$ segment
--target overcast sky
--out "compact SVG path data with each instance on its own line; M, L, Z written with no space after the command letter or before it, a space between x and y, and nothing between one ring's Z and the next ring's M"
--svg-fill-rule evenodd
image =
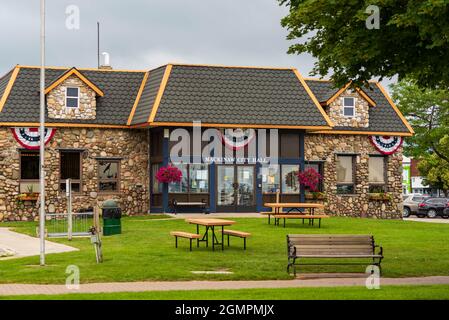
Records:
M46 65L54 66L97 67L96 21L101 22L101 51L109 52L111 65L116 69L150 69L170 62L287 67L296 67L304 76L308 75L313 66L314 59L309 55L290 55L286 53L290 42L286 40L287 31L279 25L281 18L287 14L287 8L279 6L277 0L129 0L125 1L87 0L47 0ZM0 74L4 74L16 64L29 65L40 65L39 44L40 21L38 0L0 0L0 37L2 45L0 52ZM70 31L66 26L66 8L71 5L77 6L80 11L80 29Z

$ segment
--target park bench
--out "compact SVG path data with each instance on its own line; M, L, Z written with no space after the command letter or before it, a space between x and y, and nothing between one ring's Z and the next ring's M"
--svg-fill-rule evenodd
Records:
M178 202L177 200L173 200L172 204L174 212L176 215L180 207L194 207L201 208L201 210L205 213L209 213L205 211L206 207L206 201L202 200L201 202Z
M200 235L199 234L191 233L180 231L174 231L170 232L170 235L175 237L175 247L178 248L178 237L183 238L189 239L190 241L190 251L192 251L192 240L195 239L199 239L200 237Z
M372 259L370 264L379 267L379 275L381 268L380 264L383 257L383 248L375 244L373 235L287 235L288 261L287 272L290 272L290 268L293 267L294 274L296 275L296 265L323 265L323 263L312 263L306 264L296 263L297 260L312 259ZM363 264L361 263L348 263L344 262L341 264Z
M300 214L276 214L278 215L274 215L275 223L275 225L279 225L279 220L283 218L283 227L285 228L286 219L302 219L304 224L304 220L307 219L309 220L309 225L314 225L314 220L318 220L319 222L319 229L321 226L321 219L329 218L329 216L325 215L320 215Z
M246 250L246 239L251 236L251 233L234 230L223 230L223 234L226 235L227 235L227 239L228 247L230 244L230 236L241 238L244 240L244 250Z

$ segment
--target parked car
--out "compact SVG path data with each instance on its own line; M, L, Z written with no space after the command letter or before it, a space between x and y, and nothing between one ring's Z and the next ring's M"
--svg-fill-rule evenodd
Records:
M448 198L428 198L421 202L418 206L418 214L417 212L418 217L422 217L426 216L430 218L434 218L438 216L442 216L444 218L449 218L449 215L448 215L444 213L444 209L447 208L447 207L449 200Z
M416 215L418 212L418 205L424 200L430 197L431 196L419 194L408 194L403 196L403 217L408 217L411 215Z
M449 216L449 201L446 205L446 207L443 211L443 218L448 218Z

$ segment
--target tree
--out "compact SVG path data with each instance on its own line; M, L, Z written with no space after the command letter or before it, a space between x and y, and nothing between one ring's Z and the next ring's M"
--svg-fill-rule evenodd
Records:
M411 80L404 80L396 84L391 86L393 99L396 101L399 108L408 119L415 131L415 135L406 139L406 143L404 147L405 154L420 160L418 167L421 174L426 177L426 181L430 186L447 191L449 188L449 91L440 89L420 89L415 81Z
M359 85L373 78L387 78L397 75L401 79L407 77L416 79L419 87L449 87L449 0L284 0L278 0L280 4L289 7L289 14L280 22L289 32L287 39L297 41L289 47L288 53L297 54L308 52L318 59L312 72L313 75L325 76L332 72L332 78L339 87L352 80ZM379 29L368 29L366 22L376 18L376 11L372 11L373 5L379 8Z
M436 154L426 155L427 156L422 157L418 165L418 171L425 177L423 183L430 186L433 188L442 190L445 194L445 196L449 196L449 163L439 158Z

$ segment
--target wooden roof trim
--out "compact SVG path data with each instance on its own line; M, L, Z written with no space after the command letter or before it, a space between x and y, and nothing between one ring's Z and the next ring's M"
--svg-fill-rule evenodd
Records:
M52 90L62 83L68 78L73 75L75 75L88 86L100 96L102 97L104 96L104 92L94 84L75 68L71 68L73 69L70 69L61 76L47 87L44 92L47 94Z
M127 125L131 125L132 121L133 118L138 105L144 89L146 84L149 77L150 72L146 72L141 83L141 84L132 109L127 122Z
M151 124L154 120L156 115L163 95L171 73L173 65L169 64L168 64L165 69L163 77L160 84L159 89L150 114L147 122Z
M345 86L341 88L325 102L321 102L322 105L326 105L327 106L331 104L333 102L350 86L352 82L350 82L345 85ZM359 95L360 95L372 106L376 106L376 102L369 97L361 88L357 87L355 89Z
M104 128L119 129L117 128L125 129L129 129L130 127L126 125L119 125L99 124L95 124L73 123L56 123L46 122L45 125L47 127L62 127L69 128L67 127L82 128ZM0 126L3 127L39 127L40 124L37 122L0 122Z
M1 112L7 100L12 89L18 74L20 70L20 66L16 66L13 70L10 78L3 94L0 100L0 112Z
M297 69L293 69L293 71L296 76L310 97L321 114L324 118L329 127L333 127L334 125L327 113L324 110L315 96L305 81L302 77L302 76Z
M376 85L385 97L398 116L399 116L405 126L406 126L410 133L410 135L413 135L415 133L413 129L407 120L400 111L390 97L386 91L380 83L381 82L377 82Z

